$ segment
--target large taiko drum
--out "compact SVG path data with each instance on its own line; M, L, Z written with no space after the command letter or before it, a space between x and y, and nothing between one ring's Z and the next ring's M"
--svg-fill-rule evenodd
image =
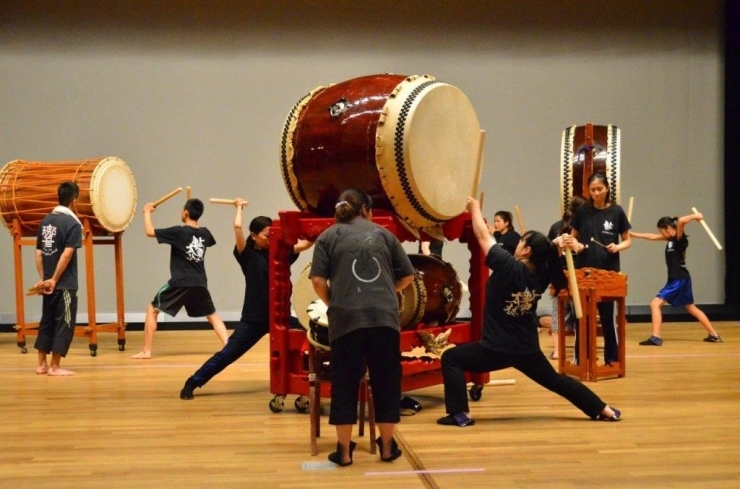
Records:
M415 229L432 229L465 211L467 197L476 191L481 168L478 158L481 134L478 118L468 98L458 88L429 76L410 76L381 74L357 78L326 87L318 87L300 100L289 112L281 137L281 173L290 197L299 209L327 216L334 216L334 206L341 192L349 188L357 188L371 195L376 207L393 212Z
M561 212L569 206L572 196L579 195L589 199L589 193L587 181L591 174L598 171L605 174L609 183L611 201L620 204L620 129L614 125L594 125L589 123L583 126L572 126L565 129L562 134L560 176Z
M456 272L451 264L433 256L418 254L410 254L409 258L412 264L422 278L426 292L426 301L421 322L428 326L443 325L452 322L456 317L459 311L462 295L462 285Z
M33 162L18 160L7 163L0 171L0 212L6 227L11 228L14 220L18 221L23 236L35 236L41 221L58 204L57 189L62 182L71 181L79 186L79 197L71 208L81 220L87 219L94 235L104 235L123 232L133 219L137 201L137 191L133 174L125 162L117 157L106 157L91 160L52 162Z
M411 329L419 323L425 311L426 292L421 275L417 274L411 284L398 294L399 304L399 322L402 330ZM296 282L293 291L292 301L296 316L300 324L310 333L315 325L311 325L310 311L320 311L323 304L314 291L309 276L311 263L307 263Z

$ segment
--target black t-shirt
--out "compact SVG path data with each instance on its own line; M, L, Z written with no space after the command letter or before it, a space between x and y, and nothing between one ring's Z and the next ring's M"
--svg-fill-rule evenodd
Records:
M689 244L687 236L684 234L680 240L674 237L668 240L665 249L665 259L667 267L668 279L690 279L690 274L686 267L685 258L686 250Z
M515 354L531 353L540 350L538 331L535 322L537 302L548 285L547 277L542 273L532 273L522 261L517 260L500 246L492 246L486 257L486 265L493 271L486 284L486 297L482 337L483 346L493 351Z
M75 248L70 261L55 286L55 290L78 290L78 272L76 248L81 247L81 224L73 217L65 214L53 212L44 217L40 225L37 234L36 249L42 252L43 275L44 280L50 279L54 274L62 252L69 247Z
M518 244L521 239L521 235L514 230L510 230L502 235L499 231L494 232L493 236L497 243L499 244L507 251L512 255L514 255Z
M234 246L233 254L240 266L245 278L245 292L241 317L241 321L258 321L267 322L269 318L269 250L258 250L248 244L240 254ZM291 252L288 259L291 264L298 258L298 254Z
M197 228L185 225L156 229L155 234L157 242L171 245L170 258L170 271L171 277L168 284L173 287L207 287L207 279L204 264L206 249L216 244L215 239L207 228L201 227Z
M601 245L591 242L591 237L605 246L611 244L618 244L623 233L629 230L631 226L622 208L614 203L603 209L596 209L590 204L581 206L577 209L571 221L571 225L578 233L578 241L589 246L580 253L576 264L577 268L589 267L615 271L620 271L620 253L610 253Z

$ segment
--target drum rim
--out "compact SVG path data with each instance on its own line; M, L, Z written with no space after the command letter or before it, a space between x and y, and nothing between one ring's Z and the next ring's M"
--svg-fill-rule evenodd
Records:
M90 178L90 202L93 212L101 226L108 231L113 233L122 232L128 227L135 217L138 198L136 184L133 173L125 161L120 158L114 156L112 157L106 157L99 160ZM98 193L97 187L93 183L103 180L106 171L113 167L120 167L124 169L129 177L132 188L133 199L129 215L125 222L118 225L111 222L103 211L101 199L96 198Z
M468 101L469 109L475 117L479 132L480 126L476 111L465 94L457 87L428 75L412 75L401 81L394 91L393 95L387 99L382 111L385 115L395 113L391 108L402 104L397 118L387 118L383 124L379 123L376 129L376 164L385 193L396 198L390 199L396 213L401 219L412 227L420 230L436 228L465 211L465 202L461 198L460 213L453 215L444 215L434 209L425 207L420 201L421 192L410 173L411 162L406 161L407 138L406 129L407 118L416 107L414 103L433 90L442 86L453 89ZM392 148L383 147L383 140L393 142ZM403 89L406 98L400 98L399 93ZM395 190L401 190L400 195L396 194Z

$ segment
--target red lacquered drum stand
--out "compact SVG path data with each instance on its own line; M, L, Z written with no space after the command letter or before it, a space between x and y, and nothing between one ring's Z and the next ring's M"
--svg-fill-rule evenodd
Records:
M622 377L626 376L625 350L626 309L625 300L627 293L627 276L618 272L589 268L576 269L576 275L582 307L582 316L579 321L577 334L579 339L578 344L577 363L567 359L565 353L565 304L569 299L567 290L561 291L558 297L558 326L561 333L558 337L560 355L558 363L560 373L576 377L580 380L596 381L600 378L615 377ZM609 365L597 365L597 302L617 301L616 325L618 346L617 361Z
M307 212L288 211L279 213L279 219L274 220L271 229L269 270L270 297L270 387L274 396L269 405L273 413L282 411L286 394L307 396L310 389L305 329L289 329L290 303L292 290L290 266L287 258L298 239L315 240L320 233L336 222L334 218L323 217ZM442 225L446 240L457 240L466 244L470 252L470 277L469 284L471 319L464 321L454 321L449 324L422 329L434 336L450 330L449 343L460 344L480 339L485 295L485 282L488 277L488 270L485 266L485 258L474 236L469 213L464 213ZM402 361L402 391L406 392L443 383L440 360L431 356ZM390 212L373 209L373 221L389 230L402 241L418 241L396 217ZM401 331L400 348L402 353L424 345L418 329ZM489 373L479 374L468 374L468 381L477 386L474 400L480 399L480 389L489 381ZM320 385L322 397L330 397L330 382L324 382ZM300 411L308 411L296 401L296 408Z
M74 336L88 336L90 353L93 357L97 356L97 332L116 332L118 336L119 351L125 351L125 332L122 251L121 240L122 232L112 233L108 236L102 236L93 237L91 225L88 219L82 219L83 231L82 243L85 250L86 282L87 290L88 324L84 326L79 326L75 328ZM96 324L96 315L94 266L93 245L114 245L117 312L117 322L105 324ZM28 323L25 321L24 294L22 263L22 246L36 246L36 237L23 239L19 219L13 219L11 232L14 242L15 282L16 286L17 344L22 353L27 353L25 336L37 334L39 322Z

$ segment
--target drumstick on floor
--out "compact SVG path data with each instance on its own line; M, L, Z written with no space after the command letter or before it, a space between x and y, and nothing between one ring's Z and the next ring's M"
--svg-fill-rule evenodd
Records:
M721 245L710 229L703 218L699 222L701 223L704 228L706 232L714 243L718 250L722 251L722 247ZM699 212L696 207L692 207L692 211L696 214L700 213Z
M168 200L176 195L182 191L182 187L178 187L164 196L154 202L153 205L155 208L164 202Z

